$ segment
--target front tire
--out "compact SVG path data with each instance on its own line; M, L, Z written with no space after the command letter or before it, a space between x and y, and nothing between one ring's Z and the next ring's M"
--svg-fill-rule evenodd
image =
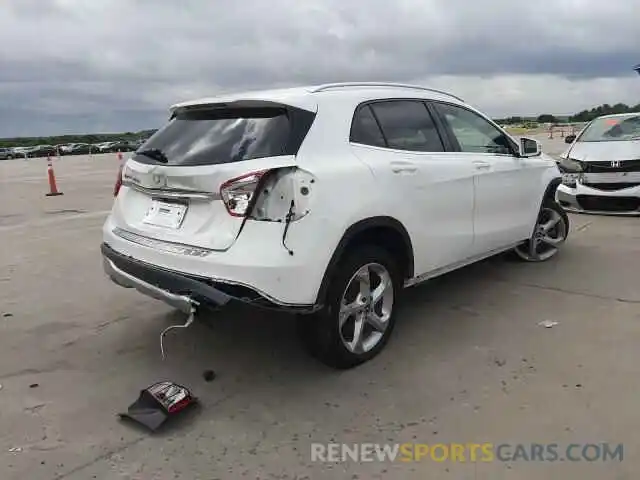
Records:
M325 305L322 310L312 315L300 316L298 320L298 332L303 343L311 355L326 365L338 369L349 369L368 361L380 353L388 341L394 328L398 297L403 286L401 273L397 260L388 251L376 246L362 246L347 253L331 279Z
M551 199L546 199L544 203L537 219L533 234L531 238L515 248L515 252L520 259L529 262L541 262L546 261L555 256L567 238L569 230L569 219L567 214L557 202Z

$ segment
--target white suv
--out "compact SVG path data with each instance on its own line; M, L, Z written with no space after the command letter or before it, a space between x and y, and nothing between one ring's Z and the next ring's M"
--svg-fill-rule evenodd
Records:
M104 226L102 251L106 273L119 285L136 289L191 314L197 306L222 306L231 300L299 313L300 336L313 355L334 368L350 368L375 356L385 345L394 327L396 306L402 289L512 248L525 261L543 261L553 256L568 235L568 217L555 201L555 191L562 178L555 161L541 152L540 145L533 139L515 140L489 119L453 95L426 87L381 83L342 83L310 87L246 93L181 103L172 107L170 120L126 161L117 179L113 209Z

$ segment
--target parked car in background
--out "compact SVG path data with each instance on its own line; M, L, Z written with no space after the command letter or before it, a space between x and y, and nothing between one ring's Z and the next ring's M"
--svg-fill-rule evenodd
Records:
M58 150L59 155L64 156L66 153L67 155L67 150L70 144L61 144L56 146L57 152Z
M83 143L75 143L67 145L62 148L63 155L76 155L93 153L97 153L98 149L91 144Z
M61 155L69 155L71 151L71 150L75 144L71 143L69 144L65 144L60 147L60 151Z
M112 142L107 142L100 144L99 149L100 153L128 152L136 149L137 147L134 148L130 142L126 141L110 141Z
M419 86L378 83L343 83L280 90L243 93L182 103L171 108L172 120L155 134L123 164L114 189L115 201L103 228L102 252L106 274L118 285L137 289L192 316L198 307L236 302L299 313L299 336L311 354L332 367L348 369L372 358L382 350L393 332L401 290L505 251L511 251L527 262L543 262L556 256L569 232L569 217L555 201L555 191L562 177L554 160L541 152L540 143L530 138L516 140L483 114L452 94Z
M577 135L566 136L565 141L572 145L560 156L559 167L563 173L563 181L557 192L558 202L570 212L622 215L640 215L640 113L631 113L602 116L593 120Z
M15 155L13 149L9 148L0 147L0 160L14 159Z
M112 147L113 151L130 152L135 150L139 147L138 146L135 141L129 141L121 140L123 141L114 142L114 144Z
M25 158L26 156L26 152L32 147L14 147L10 150L12 150L14 157L15 158Z
M97 148L97 153L105 153L109 151L110 151L109 148L113 142L101 142L93 145Z
M25 151L27 157L32 158L52 156L56 156L57 152L55 147L51 145L40 145L31 147Z
M37 148L36 146L31 146L29 147L25 147L22 149L22 153L26 156L25 157L29 158L33 157L32 152L36 152Z
M147 139L135 139L137 140L132 140L129 142L132 148L132 150L135 150L139 148L146 140Z

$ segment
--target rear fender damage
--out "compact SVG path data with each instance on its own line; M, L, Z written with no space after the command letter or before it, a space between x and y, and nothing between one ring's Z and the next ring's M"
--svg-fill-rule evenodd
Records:
M260 221L289 223L297 221L306 216L309 212L314 190L316 186L316 179L311 173L296 166L273 169L269 174L265 176L261 184L250 214L247 219Z

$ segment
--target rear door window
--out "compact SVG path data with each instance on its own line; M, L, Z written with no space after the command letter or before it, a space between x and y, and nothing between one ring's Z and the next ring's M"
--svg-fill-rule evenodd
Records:
M434 122L425 104L417 100L394 100L373 103L371 107L379 123L389 148L409 151L424 152L444 152L444 145Z
M314 114L306 111L288 107L276 108L271 107L257 108L200 108L180 111L168 124L153 135L134 155L134 160L143 163L160 163L168 165L187 166L222 164L272 156L295 155L313 120Z

